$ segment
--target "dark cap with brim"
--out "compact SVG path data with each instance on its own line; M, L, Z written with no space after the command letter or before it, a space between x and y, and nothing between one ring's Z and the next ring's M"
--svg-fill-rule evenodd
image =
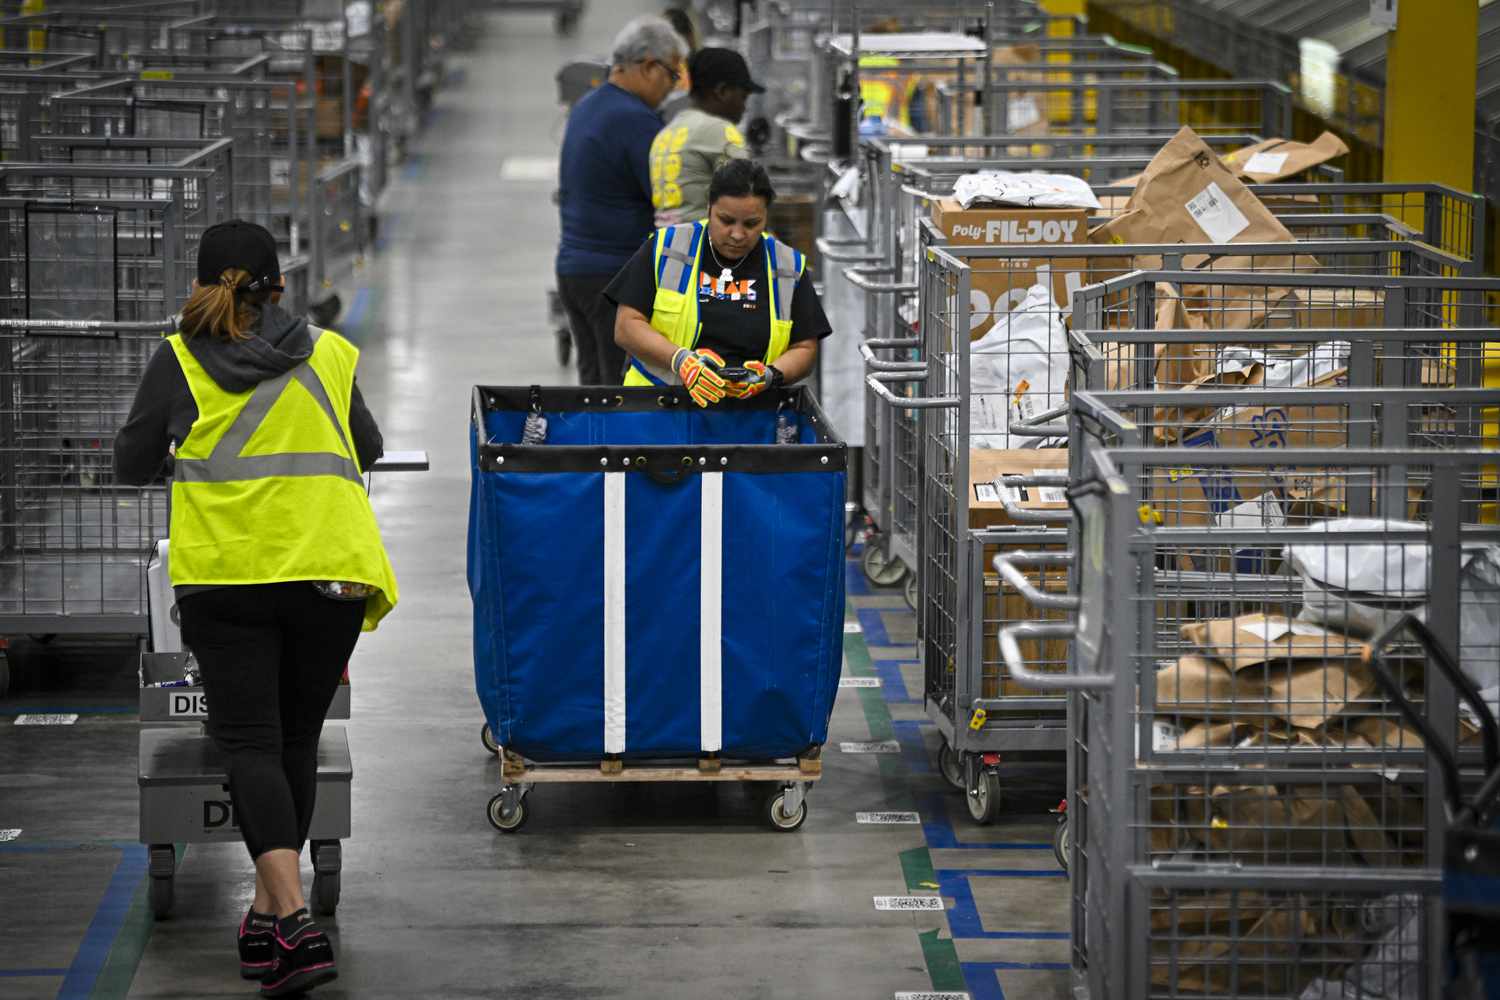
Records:
M209 227L204 233L199 244L197 264L197 279L200 286L217 284L226 270L242 269L250 275L251 280L244 288L250 291L258 291L274 285L280 275L280 269L275 238L264 227L242 220L232 220Z
M715 47L705 47L694 53L689 62L688 70L694 89L707 92L720 85L727 85L743 88L751 93L764 93L766 88L752 79L747 63L740 53L732 49Z

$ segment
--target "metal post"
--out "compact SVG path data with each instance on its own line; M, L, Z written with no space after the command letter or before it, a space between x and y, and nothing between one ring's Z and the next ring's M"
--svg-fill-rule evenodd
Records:
M342 96L342 124L344 157L352 156L354 152L353 110L353 78L351 58L351 24L348 13L348 4L341 4L343 25Z

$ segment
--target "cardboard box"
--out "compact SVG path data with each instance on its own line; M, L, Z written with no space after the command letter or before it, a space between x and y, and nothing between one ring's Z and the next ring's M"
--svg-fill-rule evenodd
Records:
M1278 138L1269 139L1222 155L1221 160L1239 178L1247 183L1256 184L1272 183L1290 178L1347 153L1349 149L1342 140L1331 132L1326 131L1310 144Z
M969 528L1012 526L1016 523L1004 508L1002 488L997 482L1007 476L1031 476L1039 474L1066 474L1068 470L1068 449L1023 449L1017 450L971 449L969 453ZM1033 511L1066 511L1068 506L1062 488L1025 487L1016 491L1013 499L1020 508Z
M1359 666L1363 644L1344 635L1305 622L1257 613L1231 618L1187 623L1181 626L1180 633L1185 640L1199 647L1234 671L1272 662L1310 660ZM1357 680L1359 690L1366 690L1364 679ZM1271 677L1270 683L1280 683Z
M1003 584L997 574L987 573L984 579L984 603L982 696L1057 697L1059 693L1026 687L1008 674L1000 654L998 638L999 629L1011 624L1062 617L1034 606L1018 593ZM1024 639L1017 644L1028 667L1038 670L1061 673L1066 672L1070 645L1066 639ZM1066 570L1059 568L1040 573L1034 570L1026 574L1030 583L1047 593L1064 594L1068 592Z
M1087 209L980 206L966 209L954 198L939 199L933 210L933 221L948 241L956 245L981 246L1051 245L1081 244L1087 240ZM1060 311L1071 314L1071 292L1087 283L1087 264L1082 258L1016 258L1001 260L971 260L971 340L980 337L993 325L995 316L1015 309L1039 280L1052 284L1053 300Z
M1253 327L1269 329L1356 329L1384 326L1384 292L1377 289L1349 288L1313 288L1296 290L1287 289L1273 307L1263 310L1254 320Z

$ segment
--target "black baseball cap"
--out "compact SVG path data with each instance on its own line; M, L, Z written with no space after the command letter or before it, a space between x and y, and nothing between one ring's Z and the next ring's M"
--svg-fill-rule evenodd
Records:
M688 64L688 72L694 89L707 92L721 84L742 87L751 93L764 93L766 88L753 80L746 62L740 53L732 49L717 47L705 47L692 54Z
M232 268L242 269L252 277L250 283L244 287L250 291L258 291L275 286L280 273L276 241L270 232L262 226L242 220L230 220L210 227L204 232L199 245L197 264L197 280L202 287L218 283L223 272Z

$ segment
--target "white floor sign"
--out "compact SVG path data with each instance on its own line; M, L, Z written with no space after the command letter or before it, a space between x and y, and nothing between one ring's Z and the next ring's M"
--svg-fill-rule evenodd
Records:
M892 740L888 741L844 742L839 743L840 750L845 753L858 754L892 754L902 752L899 742Z
M880 911L940 911L945 908L942 899L937 896L873 896L875 908Z
M77 714L19 714L15 720L15 725L73 725L79 717Z

